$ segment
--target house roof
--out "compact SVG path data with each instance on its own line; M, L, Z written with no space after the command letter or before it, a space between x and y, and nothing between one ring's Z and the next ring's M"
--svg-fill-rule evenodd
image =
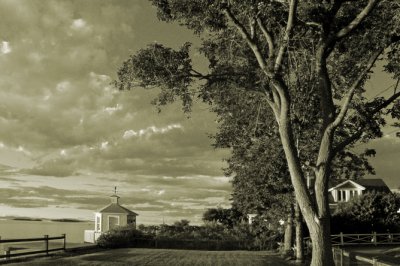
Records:
M342 179L338 179L330 182L330 187L329 191L334 190L332 189L338 188L350 183L370 191L372 190L384 192L390 192L390 190L386 184L382 179L362 179L354 180Z
M363 190L367 188L363 186L357 182L349 179L350 180L344 180L344 181L340 183L335 186L331 187L328 191L331 191L338 188L357 188Z
M112 203L108 205L97 211L97 212L102 213L121 213L129 215L133 215L138 216L138 214L122 206L117 203Z
M390 192L390 190L386 184L382 179L362 179L355 181L359 184L365 187L370 190L375 190L385 192Z

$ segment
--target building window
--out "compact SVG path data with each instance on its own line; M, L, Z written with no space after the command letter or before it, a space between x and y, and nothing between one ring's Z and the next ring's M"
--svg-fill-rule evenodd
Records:
M100 216L96 216L96 231L100 231L101 230L100 225Z
M130 224L134 224L135 222L135 218L133 217L128 217L127 219L127 223Z
M108 225L109 225L108 229L110 230L115 228L119 226L119 216L109 215L108 218Z
M346 191L344 190L338 190L337 193L338 191L338 196L337 200L338 202L342 202L346 201Z
M342 195L342 201L347 201L348 199L346 197L346 191L344 190L341 191Z

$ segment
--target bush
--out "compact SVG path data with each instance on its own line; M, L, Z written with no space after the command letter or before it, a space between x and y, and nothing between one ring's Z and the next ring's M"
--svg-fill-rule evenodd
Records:
M97 241L97 245L104 248L113 248L132 247L136 243L136 239L149 239L149 237L143 234L141 231L137 230L133 227L128 225L129 226L119 227L102 234Z
M367 193L353 199L349 202L340 204L332 217L331 224L331 233L337 233L341 232L346 233L371 233L372 231L384 233L388 231L393 232L400 232L400 215L397 211L400 205L400 198L399 194L376 192Z
M183 220L170 225L150 226L139 225L137 230L131 226L119 227L101 235L97 241L98 246L106 248L138 247L149 248L173 248L186 249L209 250L236 250L240 249L251 250L256 250L275 249L281 237L281 233L270 230L266 227L258 226L250 226L245 222L237 224L231 228L215 222L208 222L201 226L193 226L189 225L189 221Z

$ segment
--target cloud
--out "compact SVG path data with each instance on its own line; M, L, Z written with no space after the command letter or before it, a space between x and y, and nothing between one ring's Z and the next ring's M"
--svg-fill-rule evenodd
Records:
M124 132L123 137L125 139L129 139L129 138L138 136L139 137L145 136L149 136L153 134L163 134L174 129L181 129L183 128L182 125L178 124L170 124L165 127L157 128L159 127L151 126L145 129L141 129L137 131L132 130L128 130Z
M79 19L75 19L73 20L71 25L70 27L74 30L83 30L88 29L87 23L84 19L80 18Z
M118 111L123 109L122 105L118 104L114 107L108 107L104 108L104 111L111 115L117 111Z
M210 197L221 194L227 201L230 187L228 182L218 182L213 178L221 176L224 163L220 160L228 153L210 149L211 140L206 135L215 131L214 116L207 112L193 113L191 120L183 114L179 102L165 107L160 114L150 103L160 91L156 90L137 89L130 91L119 91L111 85L121 64L128 56L156 39L176 48L193 35L175 25L168 25L157 21L155 11L147 1L116 0L91 2L42 0L0 1L1 31L5 39L0 42L0 54L2 78L0 84L0 162L5 168L0 170L0 187L7 190L0 190L0 200L10 206L21 208L36 208L43 211L39 206L54 211L57 206L87 209L90 216L92 211L108 203L108 196L115 185L120 187L124 202L130 206L144 206L140 216L157 218L167 205L157 200L183 201L187 198L198 199ZM169 210L167 217L199 216L200 208L190 211L177 204ZM204 105L195 105L194 109L203 109ZM219 192L209 191L210 186Z
M2 41L2 42L0 46L0 52L3 54L7 54L11 52L12 50L10 46L9 42L5 41Z

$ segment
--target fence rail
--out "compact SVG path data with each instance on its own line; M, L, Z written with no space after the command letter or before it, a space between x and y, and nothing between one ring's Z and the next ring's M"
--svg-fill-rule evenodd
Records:
M331 235L331 240L332 246L337 246L358 245L382 245L393 244L400 245L400 233L378 233L374 232L369 234L345 234L341 233L339 234ZM304 240L307 245L305 246L310 246L311 241L309 237L304 238Z
M357 265L374 266L391 266L398 265L398 261L391 261L394 259L390 258L390 259L386 258L386 259L375 257L369 258L362 254L358 254L355 252L348 251L341 248L335 247L332 248L333 253L334 263L337 266Z
M22 252L17 252L13 253L12 251L19 250L21 249L15 247L9 246L5 248L4 249L4 254L0 255L0 259L9 259L14 257L34 255L37 254L45 253L47 256L50 252L61 251L65 251L66 247L66 236L67 235L63 234L60 236L49 237L48 235L44 235L44 237L40 238L36 238L14 239L1 239L0 237L0 244L9 243L18 243L39 242L43 242L44 246L44 249L34 250ZM52 240L63 240L62 243L62 247L52 248L51 249L48 242Z
M343 250L343 247L359 246L363 246L394 245L400 245L400 233L378 233L374 232L369 234L345 234L341 233L339 234L331 235L332 251L333 249L334 261L336 266L353 265L363 265L384 266L399 265L396 263L392 263L387 257L383 262L382 258L369 258L364 255L354 252L346 250ZM305 249L306 253L311 253L311 241L309 237L304 238L305 245Z
M370 234L345 234L341 233L336 235L331 235L331 240L332 246L355 245L377 245L386 244L400 244L400 234L398 233L395 234L391 233L382 233L382 234L374 232Z

